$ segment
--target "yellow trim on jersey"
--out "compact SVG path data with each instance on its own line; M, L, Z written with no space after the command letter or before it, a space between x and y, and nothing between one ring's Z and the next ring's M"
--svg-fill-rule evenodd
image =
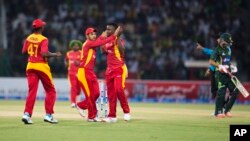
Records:
M71 65L69 58L69 55L70 51L69 50L66 54L67 58L66 56L67 60L68 66L67 68L69 72L69 70Z
M84 65L85 66L89 63L92 57L93 53L93 49L89 49L86 61Z
M120 53L118 48L118 44L115 44L114 47L114 51L116 58L120 61L122 61Z
M124 64L122 67L123 72L122 75L122 87L124 90L125 86L125 79L127 78L128 74L127 66Z
M26 71L29 70L33 69L34 70L40 71L46 74L49 78L52 84L54 84L52 78L52 74L51 74L49 65L46 63L36 63L28 62L26 69Z
M27 41L28 41L32 43L39 43L45 39L47 39L47 38L40 34L32 34L27 37Z
M83 88L84 87L86 91L86 94L89 98L90 94L90 90L86 79L85 70L84 68L79 68L78 70L78 74L77 75L78 79L81 84L82 86L83 84Z
M80 58L82 61L83 57L83 53L84 51L83 52L84 47L87 42L88 41L85 41L82 46L81 54Z
M66 54L67 58L69 58L69 54L70 52L69 50Z

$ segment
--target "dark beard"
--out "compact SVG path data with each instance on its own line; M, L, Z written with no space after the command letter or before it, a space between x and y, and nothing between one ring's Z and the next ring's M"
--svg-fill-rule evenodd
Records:
M227 47L227 44L225 43L219 46L224 49Z

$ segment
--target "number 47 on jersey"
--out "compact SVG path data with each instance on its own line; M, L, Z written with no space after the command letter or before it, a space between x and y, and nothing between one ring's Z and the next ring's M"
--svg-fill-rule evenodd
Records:
M36 44L30 44L28 47L28 54L31 56L37 57L38 45Z

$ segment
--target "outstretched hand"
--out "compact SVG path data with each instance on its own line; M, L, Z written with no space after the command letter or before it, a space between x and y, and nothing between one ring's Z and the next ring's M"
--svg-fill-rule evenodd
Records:
M196 44L196 49L200 50L204 49L204 48L201 44L197 43Z
M114 33L115 36L120 36L123 31L123 28L120 26L118 26Z
M56 57L58 57L62 56L61 52L56 52Z
M105 38L108 36L106 35L108 35L106 30L102 32L101 36Z

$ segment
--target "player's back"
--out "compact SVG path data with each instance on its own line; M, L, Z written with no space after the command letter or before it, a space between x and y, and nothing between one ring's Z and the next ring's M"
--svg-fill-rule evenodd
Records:
M26 52L27 52L29 56L28 61L28 62L37 63L47 63L47 60L42 55L43 52L47 52L48 50L48 39L42 35L34 33L30 35L26 38L23 48L23 53Z

